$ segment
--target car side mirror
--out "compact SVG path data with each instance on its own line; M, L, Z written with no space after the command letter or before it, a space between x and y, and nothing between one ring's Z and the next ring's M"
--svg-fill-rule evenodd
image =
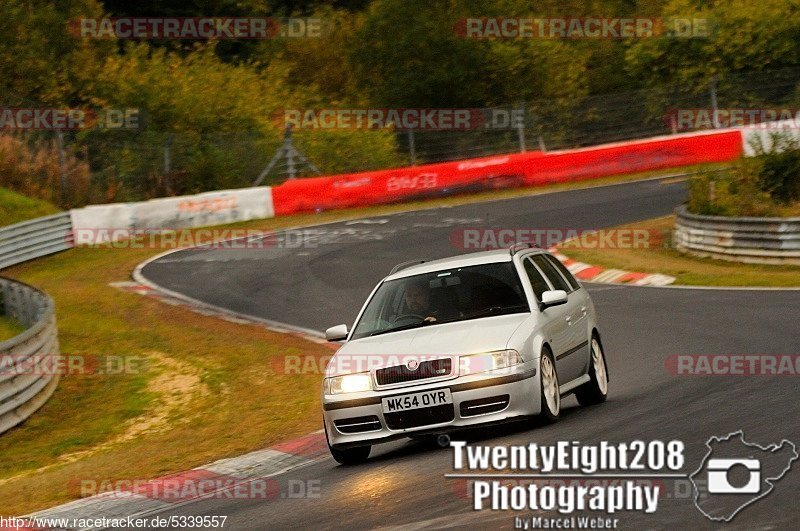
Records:
M564 304L568 302L568 296L565 290L551 290L543 292L541 298L540 309L543 310L549 307L554 306L560 305Z
M331 341L337 341L346 340L348 333L348 328L346 324L342 324L328 328L325 332L325 336L326 340Z

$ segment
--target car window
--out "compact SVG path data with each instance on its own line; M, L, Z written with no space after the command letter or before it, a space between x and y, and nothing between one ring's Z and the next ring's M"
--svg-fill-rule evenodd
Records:
M553 286L553 289L558 290L563 290L567 292L573 291L571 287L567 282L549 261L541 254L536 254L531 257L531 259L545 275Z
M381 284L367 305L352 334L352 339L418 327L505 314L526 312L530 310L519 275L512 261L497 263L491 263L443 270L386 281Z
M573 290L576 290L580 288L580 284L566 267L557 259L551 255L545 255L548 260L553 264L564 277L570 285Z
M524 267L528 277L529 278L535 295L537 300L541 301L542 293L551 289L539 270L534 265L528 258L524 262Z

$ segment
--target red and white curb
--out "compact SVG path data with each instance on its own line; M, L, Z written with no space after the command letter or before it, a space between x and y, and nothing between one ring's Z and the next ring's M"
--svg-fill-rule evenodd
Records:
M633 272L616 269L605 269L571 259L560 252L557 247L552 247L548 251L566 266L569 271L578 279L587 282L613 284L625 284L643 286L665 286L674 283L676 278L668 275Z
M77 500L23 517L31 525L26 529L36 529L35 525L56 520L69 521L109 519L143 518L202 499L234 499L240 496L269 500L287 495L278 480L268 479L315 462L329 455L324 432L320 430L309 435L236 457L224 459L187 471L145 481L138 481L128 490L115 490Z

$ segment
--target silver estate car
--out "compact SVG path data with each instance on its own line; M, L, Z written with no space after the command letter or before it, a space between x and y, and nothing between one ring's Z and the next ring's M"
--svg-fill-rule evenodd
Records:
M344 342L328 364L323 385L323 420L329 447L335 460L345 465L366 461L372 445L400 438L445 434L458 429L537 416L550 423L559 417L561 397L574 392L582 406L606 401L608 386L608 374L593 304L586 290L560 262L545 251L520 243L509 249L473 253L425 263L401 264L375 287L359 314L351 331L344 324L327 329L327 340Z

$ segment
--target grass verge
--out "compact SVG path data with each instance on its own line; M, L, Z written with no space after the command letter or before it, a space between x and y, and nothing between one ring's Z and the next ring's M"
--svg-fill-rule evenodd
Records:
M674 224L674 215L651 220L624 225L618 228L632 228L649 230L663 235L663 246L651 248L599 249L577 248L568 243L561 249L567 257L596 266L648 273L660 273L674 276L678 285L719 286L800 287L800 266L746 264L706 258L692 257L675 250L672 245L672 231Z
M53 205L43 200L31 198L20 194L9 189L0 187L0 227L43 216L56 213L60 210Z
M131 371L99 375L90 370L65 375L51 400L25 423L0 437L0 496L3 515L20 515L79 497L75 487L81 480L102 480L150 478L195 467L219 458L236 455L320 429L320 374L282 375L272 369L288 355L329 355L329 347L255 326L237 324L113 288L108 283L129 279L135 266L162 249L116 248L79 248L7 269L4 273L45 290L55 299L62 354L104 360L109 358L133 360ZM229 225L260 230L273 230L420 209L521 196L635 180L659 173L650 172L532 189L505 190L416 202L283 217ZM662 175L688 169L660 171ZM103 361L85 366L105 366Z
M0 341L4 341L13 337L24 331L25 327L20 323L8 317L0 315Z

